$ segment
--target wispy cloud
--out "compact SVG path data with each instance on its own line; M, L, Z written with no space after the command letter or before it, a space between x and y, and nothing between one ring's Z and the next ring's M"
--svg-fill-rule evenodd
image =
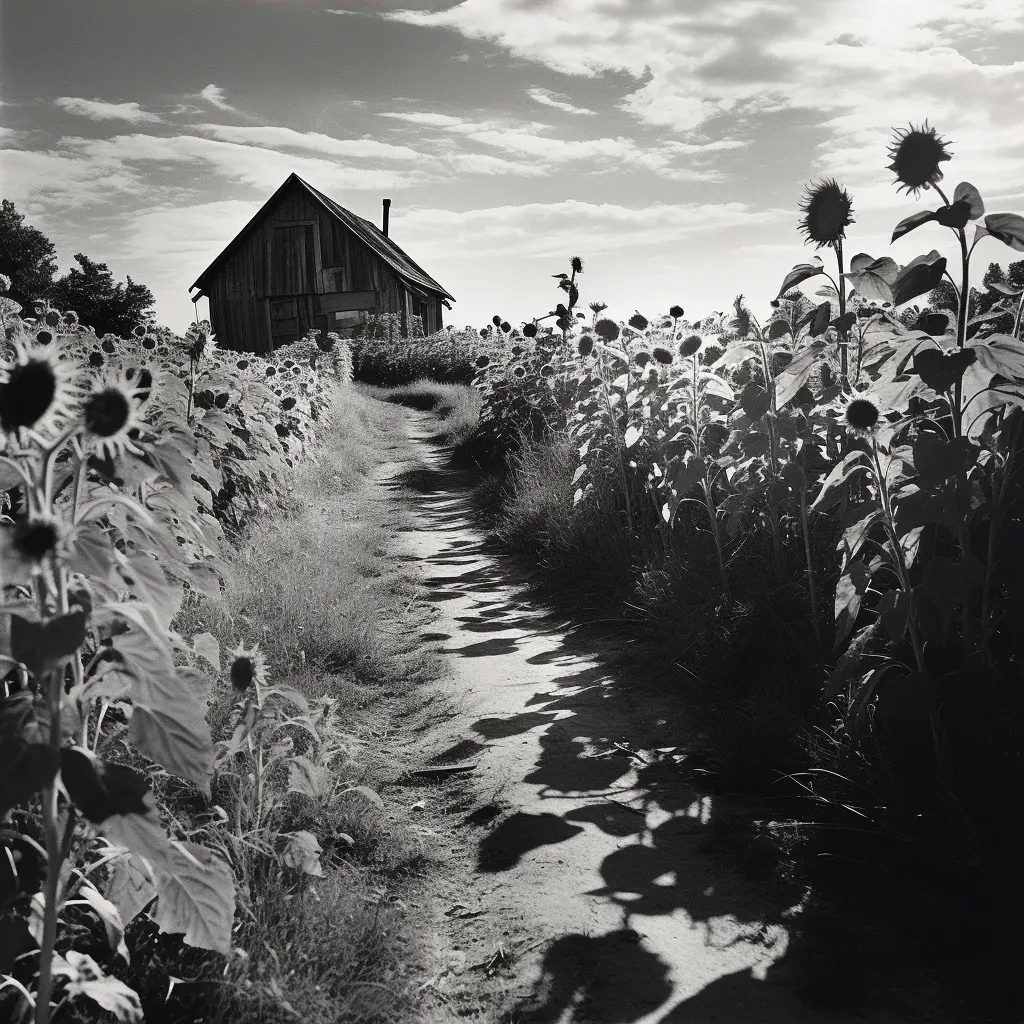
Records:
M655 204L639 207L567 200L555 203L531 203L470 210L424 209L410 211L402 217L403 231L424 242L442 233L447 245L462 256L524 255L560 257L579 249L583 238L589 255L682 241L700 232L730 228L745 228L775 222L790 215L788 211L754 210L745 203L704 204Z
M223 89L212 83L211 83L198 94L210 104L218 109L228 112L235 113L241 113L238 109L227 102L225 98L225 93Z
M568 96L539 87L534 87L527 90L527 95L537 103L569 113L580 115L596 116L596 111L574 105L569 100Z
M137 101L114 103L96 99L88 99L77 97L64 96L57 98L54 102L56 106L69 113L89 118L98 121L123 121L134 124L151 123L159 123L162 119L156 114L143 110Z
M397 146L371 139L338 139L319 132L300 132L290 128L277 126L250 126L244 127L214 124L200 124L194 129L224 141L272 149L289 149L315 153L327 156L373 160L394 160L406 162L422 159L423 154L407 146Z

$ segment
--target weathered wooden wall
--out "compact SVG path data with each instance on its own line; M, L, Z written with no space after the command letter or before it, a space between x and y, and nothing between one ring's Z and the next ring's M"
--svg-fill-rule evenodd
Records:
M429 333L442 327L441 297L408 286L387 262L345 227L296 183L285 191L264 218L212 272L206 286L212 327L222 348L239 351L269 352L277 345L298 339L311 327L333 330L333 312L348 308L401 313L406 327L410 313L423 316L425 330ZM338 292L358 293L348 298Z

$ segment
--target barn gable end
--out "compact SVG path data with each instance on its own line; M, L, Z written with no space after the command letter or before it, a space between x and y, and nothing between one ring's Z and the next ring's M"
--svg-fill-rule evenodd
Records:
M421 315L427 334L442 327L442 309L453 297L373 224L338 205L293 173L191 287L200 291L192 298L209 297L211 325L221 347L238 351L266 352L302 337L310 329L343 333L367 311L400 313L406 329L411 315Z

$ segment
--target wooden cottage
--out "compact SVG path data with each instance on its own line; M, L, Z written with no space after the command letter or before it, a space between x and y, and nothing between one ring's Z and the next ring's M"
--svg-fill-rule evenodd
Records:
M454 298L388 237L389 200L384 200L383 229L343 208L293 173L194 283L193 302L208 296L212 329L221 347L238 351L265 352L303 337L311 328L350 336L369 312L401 314L403 331L407 330L410 316L419 315L428 334L442 328L442 308Z

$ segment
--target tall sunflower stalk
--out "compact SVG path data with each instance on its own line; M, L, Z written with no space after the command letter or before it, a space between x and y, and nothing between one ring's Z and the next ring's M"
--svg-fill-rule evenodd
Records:
M807 243L813 243L816 249L831 248L836 256L838 272L835 283L838 295L840 324L839 329L839 349L841 369L841 381L844 391L849 392L849 328L845 323L847 299L843 244L846 228L854 222L852 200L848 192L833 179L824 179L808 186L800 202L800 209L803 215L799 223L799 227Z
M970 293L970 257L982 235L978 233L973 244L967 246L966 225L983 214L984 206L980 195L974 187L966 183L959 185L951 202L939 184L944 175L940 165L952 158L947 144L926 121L922 126L896 130L888 152L892 162L887 166L896 176L898 190L917 197L922 190L933 189L945 204L931 213L909 218L897 227L894 238L920 223L933 219L952 230L957 237L961 258L961 272L959 285L946 273L957 295L957 319L956 342L958 350L966 346ZM955 437L962 436L964 407L962 378L957 378L954 389L953 428Z

